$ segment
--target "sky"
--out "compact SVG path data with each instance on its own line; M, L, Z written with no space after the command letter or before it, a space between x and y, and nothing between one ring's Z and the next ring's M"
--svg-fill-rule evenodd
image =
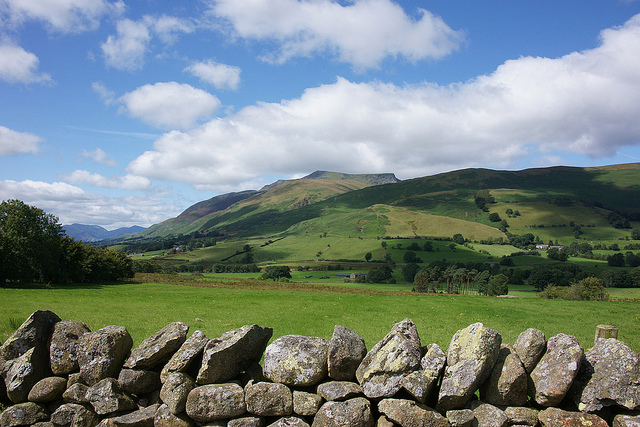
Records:
M83 223L112 229L134 225L149 226L175 216L194 203L228 192L259 188L276 180L297 178L321 170L350 173L393 173L402 180L472 167L512 170L559 165L588 166L640 162L640 0L491 0L189 0L0 0L0 200L19 199L56 216L62 224Z

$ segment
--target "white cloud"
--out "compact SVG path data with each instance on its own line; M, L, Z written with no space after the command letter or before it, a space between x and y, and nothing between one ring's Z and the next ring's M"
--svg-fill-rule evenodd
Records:
M142 68L144 61L144 56L147 51L151 38L146 24L142 22L137 22L127 19L119 21L116 25L117 36L110 35L107 39L101 46L105 59L107 65L117 69L133 71Z
M272 62L281 63L297 56L307 56L328 52L337 56L339 60L353 65L357 68L377 67L385 58L403 56L412 62L430 58L441 58L456 50L464 38L462 33L451 29L443 20L424 9L418 9L415 17L407 14L400 5L390 0L352 0L343 5L333 0L248 0L244 1L230 0L215 0L210 11L214 16L229 23L235 35L243 38L259 40L271 40L279 43L279 49L263 58Z
M219 99L205 91L193 87L187 84L181 84L174 82L160 82L152 85L150 83L125 94L119 98L130 115L158 128L165 129L177 128L184 129L193 127L199 120L209 118L221 105Z
M161 40L164 44L173 44L177 38L178 34L182 33L191 34L195 29L193 23L187 20L171 16L162 15L158 17L146 16L145 15L144 20L147 24Z
M0 47L0 79L10 83L22 83L26 84L35 83L51 83L53 82L49 74L36 72L40 61L35 54L29 52L18 46L3 43Z
M117 166L117 162L113 158L108 155L101 149L97 148L96 150L90 151L83 149L81 154L83 158L88 158L98 163L108 166L112 167Z
M188 182L199 188L227 188L253 182L262 175L307 173L316 169L356 172L397 172L404 178L479 165L490 167L512 167L516 161L525 157L533 162L538 155L547 156L554 152L574 153L594 157L612 156L620 147L640 144L640 18L639 14L621 27L602 31L600 47L554 59L526 57L505 62L494 73L451 86L440 86L428 83L404 87L376 82L358 84L339 78L336 83L307 89L300 98L276 103L262 103L243 109L231 116L211 121L187 132L171 131L157 140L152 151L145 152L128 165L129 172L151 178Z
M119 14L123 12L125 6L121 0L113 2L102 0L3 0L4 6L2 11L8 15L11 22L21 23L27 20L43 21L50 30L66 33L77 33L98 28L101 17L110 14Z
M115 92L110 90L101 82L93 82L92 87L93 91L97 93L100 97L104 104L108 106L113 104L116 100Z
M77 170L69 174L64 174L60 175L60 178L69 183L76 184L86 183L93 186L99 187L129 190L148 190L151 186L151 181L147 178L128 174L121 177L116 176L112 177L107 177L84 170Z
M184 69L185 72L189 72L204 81L211 84L218 89L226 89L237 90L239 86L241 70L239 67L218 63L212 60L201 62L196 62Z
M0 126L0 155L10 155L28 153L38 153L40 149L39 144L42 142L42 138L29 133L15 131L3 126Z

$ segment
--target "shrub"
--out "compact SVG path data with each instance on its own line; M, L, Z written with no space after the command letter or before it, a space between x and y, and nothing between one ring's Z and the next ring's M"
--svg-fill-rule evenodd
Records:
M588 277L577 282L568 287L559 287L554 285L550 285L543 291L539 293L539 297L549 299L558 299L580 301L605 301L609 299L609 295L599 279L595 277Z

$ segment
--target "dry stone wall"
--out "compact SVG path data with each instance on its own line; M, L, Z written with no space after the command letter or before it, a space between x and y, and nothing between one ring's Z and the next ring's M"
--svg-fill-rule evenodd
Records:
M367 351L364 340L354 331L337 325L330 340L289 334L271 341L272 329L250 324L211 339L199 330L190 334L188 325L179 321L168 325L132 350L132 338L124 327L109 326L93 332L81 322L61 319L51 311L35 311L0 348L0 427L29 426L226 426L230 427L255 426L403 426L640 426L640 364L638 354L616 338L596 339L595 345L586 352L572 335L559 334L548 339L537 329L524 330L513 344L502 342L501 334L477 322L455 333L446 352L435 344L423 345L414 323L408 318L394 325L389 333Z

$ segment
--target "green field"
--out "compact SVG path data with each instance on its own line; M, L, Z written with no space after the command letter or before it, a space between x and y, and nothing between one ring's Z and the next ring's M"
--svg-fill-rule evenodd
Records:
M417 324L423 344L434 342L445 348L456 331L478 321L502 333L504 343L513 343L519 333L530 327L540 328L548 338L560 332L575 335L585 348L592 347L596 324L611 324L620 328L620 338L636 350L640 350L640 305L636 301L584 302L538 299L535 293L522 288L511 292L516 298L416 294L399 291L389 292L390 288L373 285L341 287L338 281L322 286L307 284L238 281L225 283L187 278L183 284L135 283L29 288L0 288L0 340L4 341L32 311L49 308L62 318L83 321L93 330L109 325L126 326L134 339L135 345L170 322L183 321L191 325L191 330L201 329L212 339L228 330L253 323L274 328L274 337L290 334L297 334L330 338L336 324L346 325L362 335L369 349L388 332L394 323L408 316Z

